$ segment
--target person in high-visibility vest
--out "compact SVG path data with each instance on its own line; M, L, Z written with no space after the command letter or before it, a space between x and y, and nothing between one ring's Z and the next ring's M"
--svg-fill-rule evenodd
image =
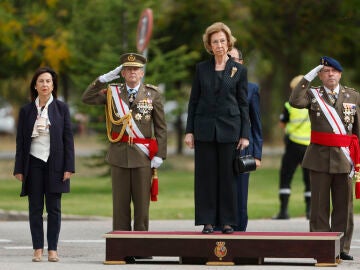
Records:
M307 109L298 109L293 107L286 101L283 112L280 116L280 126L285 129L285 152L282 158L280 173L279 193L280 205L280 210L278 214L272 218L277 219L289 219L290 217L288 213L288 204L291 193L291 184L293 176L298 166L301 165L306 149L310 142L310 137L311 127ZM303 181L305 186L304 194L306 217L309 220L310 210L310 200L311 196L310 185L309 172L306 168L302 168ZM290 85L291 91L303 77L303 75L298 75L291 80Z

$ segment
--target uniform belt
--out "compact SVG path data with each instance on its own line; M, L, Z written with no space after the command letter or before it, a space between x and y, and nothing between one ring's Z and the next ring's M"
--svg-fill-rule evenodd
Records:
M354 164L356 170L358 171L358 168L356 167L360 162L360 150L358 137L355 135L345 135L330 133L312 131L311 134L311 143L316 144L327 146L344 147L349 147L350 153L351 158Z
M142 144L146 146L148 148L149 152L149 156L150 160L155 156L158 151L158 145L156 139L148 138L131 138L127 135L123 135L120 141L121 142L126 142L128 143L132 141L134 143L138 144ZM119 135L120 134L116 132L112 132L112 139L116 139Z

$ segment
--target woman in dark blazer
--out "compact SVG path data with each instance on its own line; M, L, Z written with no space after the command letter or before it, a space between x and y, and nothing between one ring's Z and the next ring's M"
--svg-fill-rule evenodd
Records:
M208 27L203 36L204 45L207 51L213 55L211 59L197 64L188 107L188 116L186 129L185 142L188 147L195 148L195 225L204 225L202 233L213 233L213 226L221 226L223 233L233 233L232 225L237 225L237 196L234 176L232 166L233 159L237 148L246 148L249 143L249 119L247 97L247 72L245 67L231 59L227 54L232 48L236 40L232 35L230 30L224 23L218 22Z
M34 251L33 262L41 261L44 245L43 213L45 200L47 215L48 260L52 262L58 262L57 246L61 222L61 195L70 191L70 176L75 172L74 157L74 144L69 111L68 107L64 102L57 100L57 74L50 68L44 67L38 69L33 76L30 86L31 102L22 107L19 113L16 141L16 151L14 175L22 184L21 196L28 196L29 210L29 219Z

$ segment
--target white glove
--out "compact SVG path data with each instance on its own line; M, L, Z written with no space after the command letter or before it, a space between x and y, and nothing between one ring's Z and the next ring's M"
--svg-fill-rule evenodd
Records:
M112 81L115 79L119 78L120 76L118 75L122 69L122 65L120 65L113 70L107 73L100 76L99 79L100 82L105 83Z
M305 79L310 82L315 79L315 76L316 78L318 72L322 69L324 65L319 65L313 69L304 76Z
M159 166L163 163L163 159L159 157L155 156L151 161L151 168L156 168L161 167Z

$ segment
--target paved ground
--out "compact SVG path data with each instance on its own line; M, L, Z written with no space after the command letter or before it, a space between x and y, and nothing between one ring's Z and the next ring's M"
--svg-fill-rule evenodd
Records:
M49 270L55 269L68 270L73 270L84 269L88 270L133 269L144 269L148 270L163 269L221 269L286 269L295 270L316 268L313 266L315 261L311 259L274 259L266 258L264 265L211 266L199 265L180 265L177 257L156 257L151 261L144 261L140 263L129 265L104 265L103 262L105 258L105 241L103 237L104 233L111 231L111 219L75 220L72 218L64 218L59 243L59 248L60 262L56 263L47 262L45 257L43 262L37 263L31 262L32 252L31 242L28 221L0 221L0 270L40 270L44 269ZM249 222L248 231L308 231L308 222L303 218L296 218L285 221L263 220L252 220ZM167 221L150 221L150 230L157 231L200 231L202 227L195 227L191 220L181 221L165 220ZM354 261L345 261L338 265L336 269L360 269L360 228L355 227L351 253L355 257ZM356 226L360 221L360 216L356 216L355 221ZM330 267L321 267L321 269L330 269Z

